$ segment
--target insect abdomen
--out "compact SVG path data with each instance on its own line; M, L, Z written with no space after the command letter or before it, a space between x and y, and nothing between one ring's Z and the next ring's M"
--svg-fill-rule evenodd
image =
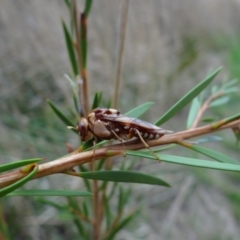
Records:
M143 138L144 139L152 140L153 139L157 139L163 136L165 134L161 132L162 133L160 133L156 131L157 132L151 131L144 131L138 130L141 135ZM138 138L139 138L138 134L136 133L133 135Z

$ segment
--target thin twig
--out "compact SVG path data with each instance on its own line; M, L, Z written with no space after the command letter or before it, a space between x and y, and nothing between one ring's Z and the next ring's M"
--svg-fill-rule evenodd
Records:
M191 129L194 128L196 128L200 121L204 113L209 107L211 102L217 98L218 98L224 94L223 92L218 92L218 93L211 95L203 104L199 110L197 115L191 127Z
M74 0L73 10L73 14L74 28L76 40L75 45L78 61L77 60L78 66L78 71L81 78L78 83L79 89L79 93L80 107L82 103L83 109L82 108L83 114L83 116L86 117L89 111L88 88L88 82L87 71L86 67L83 62L83 54L84 54L81 50L81 42L84 41L87 43L87 19L84 13L80 14L80 19L78 19L78 12L76 3ZM80 21L81 31L80 33L79 29L79 24L78 20Z
M93 192L94 190L93 199L93 210L94 214L93 225L93 239L95 240L99 240L100 238L100 226L99 211L99 207L100 203L98 186L98 182L99 181L95 180L93 182Z
M79 106L81 106L84 101L83 94L83 86L82 80L80 77L80 75L82 67L82 59L80 41L81 43L80 37L78 19L78 12L77 7L76 0L74 0L73 3L73 23L75 35L76 40L74 44L76 51L78 61L77 62L78 72L78 76L74 76L77 77L78 90L79 100ZM83 111L84 113L85 109L82 109L81 112Z
M120 89L120 80L122 64L123 54L124 46L126 31L127 18L128 12L129 0L125 0L123 3L121 17L120 37L120 44L118 53L118 57L116 73L116 79L113 97L112 103L112 107L115 108L117 108L118 101Z
M84 152L72 155L71 154L67 156L39 165L38 173L34 177L35 179L54 174L59 173L63 173L76 166L83 164L88 163L92 161L93 154L93 150ZM166 135L158 139L146 141L150 147L162 145L175 143L192 138L229 128L237 127L240 123L240 118L230 122L217 128L213 128L213 125L211 124L196 128L178 132L172 134ZM123 155L122 145L121 143L103 147L95 150L95 161L100 159L109 157L110 156ZM25 176L26 174L18 170L11 172L0 175L0 188L1 188L15 182ZM124 143L124 145L126 150L135 150L145 148L142 142L139 142L139 140L134 140ZM223 123L223 120L218 121Z
M80 17L81 25L81 41L85 41L86 45L86 56L85 63L82 62L81 74L83 82L83 89L82 87L83 93L83 101L84 113L84 117L86 117L89 112L89 100L88 95L89 97L88 88L88 83L87 66L87 15L86 17L85 13L82 13ZM82 51L81 55L83 56L84 53Z

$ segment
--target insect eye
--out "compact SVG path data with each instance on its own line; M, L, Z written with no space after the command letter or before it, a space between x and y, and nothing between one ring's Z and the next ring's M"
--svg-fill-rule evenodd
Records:
M113 113L109 110L105 111L105 114L111 114Z
M81 140L84 141L86 136L87 136L88 132L88 123L86 119L84 118L82 118L79 123L78 122L76 129L77 127L77 132L78 130L80 137L81 135Z

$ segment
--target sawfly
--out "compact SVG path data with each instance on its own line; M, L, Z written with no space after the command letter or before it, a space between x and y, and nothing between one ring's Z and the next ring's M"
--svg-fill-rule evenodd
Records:
M157 154L152 151L148 145L145 140L150 140L157 139L161 137L167 133L171 133L173 131L166 130L158 127L150 123L136 118L132 118L121 114L118 110L114 109L102 108L96 108L89 113L87 118L81 118L77 125L75 129L77 130L80 136L82 141L86 141L90 132L94 138L94 155L95 151L96 142L100 139L105 140L109 140L113 139L118 140L123 144L124 141L129 140L133 138L137 138L143 143L145 147L149 149L153 156L160 161L160 159Z

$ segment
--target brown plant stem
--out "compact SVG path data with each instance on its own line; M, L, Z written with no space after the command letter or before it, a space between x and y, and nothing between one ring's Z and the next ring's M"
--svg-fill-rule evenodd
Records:
M78 19L78 12L76 3L74 0L73 5L73 15L74 29L76 41L74 45L75 47L78 60L77 62L78 64L78 72L81 77L78 81L79 97L80 102L79 105L80 106L82 105L83 116L86 117L89 112L88 87L88 81L86 65L87 60L84 58L86 58L85 53L86 52L82 51L82 47L83 41L86 45L87 43L87 18L84 12L80 14L80 19ZM79 31L79 26L81 26L81 31Z
M125 38L126 33L127 17L129 4L129 0L125 0L123 3L121 17L120 37L120 44L118 52L118 56L117 67L116 71L115 84L112 102L112 106L113 108L117 108L118 98L119 98L120 86L120 81L122 64L123 54Z
M38 173L34 177L35 179L54 174L59 173L63 173L76 166L79 165L91 162L93 155L93 150L63 157L50 162L45 163L39 165ZM150 147L168 144L174 143L214 132L229 128L237 127L240 123L240 118L230 122L217 128L213 128L213 125L211 124L196 128L182 131L167 135L165 135L159 139L146 141ZM110 156L123 155L124 153L121 143L103 147L95 150L95 160L106 158ZM0 188L8 185L20 179L26 175L19 170L16 170L11 172L0 175ZM142 142L136 139L136 140L129 141L124 144L126 150L135 150L145 148ZM223 120L218 121L222 122Z
M98 186L98 182L99 181L95 180L93 182L93 192L94 190L93 199L93 209L94 213L93 226L93 239L95 240L99 240L100 238L100 227L99 210L100 210L99 207L100 203Z
M86 45L85 48L86 53L83 52L85 51L80 52L79 50L79 54L81 54L82 58L81 72L81 76L83 81L82 86L83 100L84 117L86 117L89 112L89 102L88 95L89 97L88 90L88 84L87 65L87 18L85 14L86 13L82 13L80 17L81 28L80 39L82 45L85 42Z
M197 115L191 127L191 129L194 128L196 128L200 121L204 113L209 107L210 103L214 100L218 98L224 94L223 92L218 92L218 93L211 95L203 104L199 110Z

